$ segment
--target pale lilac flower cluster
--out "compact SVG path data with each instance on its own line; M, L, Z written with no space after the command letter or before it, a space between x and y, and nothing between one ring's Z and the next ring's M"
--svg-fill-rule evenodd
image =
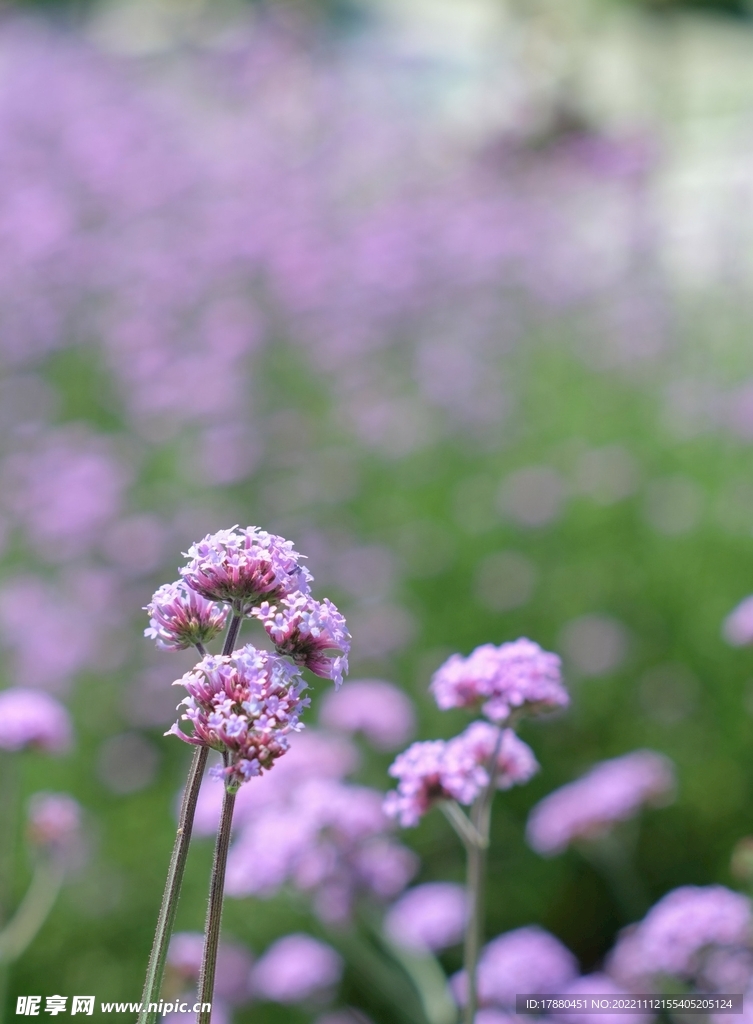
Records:
M145 636L155 640L159 649L176 651L207 643L221 632L227 621L229 609L206 599L190 587L182 580L160 586L145 609L150 617L150 625L144 631Z
M551 793L536 805L530 815L527 827L528 842L539 853L547 856L560 853L575 840L595 838L605 833L614 823L634 817L644 805L656 806L667 802L675 791L675 777L673 765L667 757L651 750L637 750L626 755L599 763L579 779Z
M468 916L468 897L463 885L445 882L434 882L417 886L408 890L389 908L384 920L384 931L393 942L419 953L442 951L460 942L463 936Z
M575 957L558 939L540 927L532 925L504 933L486 945L482 951L478 968L478 994L481 1005L492 1004L502 1008L514 1008L517 993L560 993L578 976L578 965ZM460 972L452 978L452 986L456 999L462 1006L465 1002L466 986L465 972Z
M564 988L562 994L576 999L583 996L602 995L616 999L629 996L629 992L615 984L614 980L602 972L598 972L578 977ZM648 1013L604 1012L597 1015L601 1024L646 1024L653 1019L654 1014ZM590 1019L593 1015L586 1012L579 1012L575 1010L562 1015L566 1024L594 1024Z
M254 961L252 956L245 946L232 942L222 941L219 946L216 966L215 985L215 1000L230 1005L242 1003L247 1000L250 994L250 973ZM198 932L175 932L170 941L167 957L167 962L172 971L187 981L195 981L199 976L204 944L204 935Z
M333 779L315 778L293 781L285 794L278 789L275 801L240 819L237 838L230 849L227 872L227 893L237 897L252 895L271 897L287 884L311 895L317 916L330 923L349 920L357 896L365 892L380 900L390 900L404 889L417 867L415 855L388 835L388 823L382 810L382 795L374 790Z
M343 676L349 670L347 657L350 647L350 638L344 617L333 603L326 598L320 603L307 592L296 591L279 599L279 604L271 604L267 601L252 609L250 614L262 623L265 630L274 643L279 653L290 656L296 664L306 667L316 675L333 680L337 689L342 684Z
M705 887L683 886L668 893L652 908L641 922L621 936L609 960L609 971L619 982L634 988L657 976L668 975L684 979L692 978L702 967L702 954L712 952L715 947L739 947L750 945L752 920L750 899L719 885L710 885Z
M725 619L723 625L723 635L727 642L734 646L743 646L753 643L753 594L738 604Z
M66 852L78 839L82 823L82 809L78 802L68 794L58 793L38 792L31 798L28 809L27 834L30 842L34 845L48 850L54 853Z
M242 529L235 527L217 532L192 545L185 554L191 561L179 571L190 588L210 601L224 601L232 604L236 611L246 613L262 599L277 600L300 591L307 592L311 574L300 563L301 555L295 551L292 542L252 526Z
M46 693L18 687L0 692L0 750L18 751L30 747L57 754L65 752L70 746L72 739L72 729L69 715L63 705Z
M247 645L230 656L207 656L173 685L184 685L189 694L178 706L186 708L180 719L192 723L192 733L187 736L176 722L168 732L189 743L208 746L222 752L227 758L226 766L213 769L214 775L224 778L228 788L236 789L240 784L268 769L287 749L289 733L299 730L299 714L309 702L301 693L307 688L296 667L277 655Z
M498 754L495 769L497 789L504 789L527 782L539 767L532 750L510 729L503 730L501 736L498 728L482 721L471 724L462 734L448 741L438 740L414 743L395 760L389 770L391 776L398 779L397 789L388 793L384 803L385 811L390 817L397 818L403 827L414 826L438 800L455 800L464 805L471 804L489 783L489 765L496 749Z
M415 732L415 712L412 701L402 690L390 683L382 680L351 680L346 688L337 693L331 691L325 695L320 712L320 723L330 728L348 733L361 732L373 747L381 751L399 750Z
M567 706L569 698L562 681L560 657L545 651L537 644L524 637L515 641L504 643L498 647L488 643L478 647L467 658L455 653L437 670L429 687L441 709L480 707L484 714L494 722L504 722L514 713L536 714Z
M341 957L331 946L303 933L295 933L283 937L271 945L256 963L251 973L251 985L253 994L258 998L284 1004L292 1004L306 1001L315 996L322 996L332 990L340 981L344 965Z

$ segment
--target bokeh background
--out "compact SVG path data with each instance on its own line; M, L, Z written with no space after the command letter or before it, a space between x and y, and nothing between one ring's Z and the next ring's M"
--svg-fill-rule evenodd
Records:
M677 765L678 799L641 820L635 862L652 901L681 883L741 885L729 872L732 847L752 830L753 654L724 643L722 619L753 587L753 349L750 326L753 237L753 26L748 3L608 2L604 0L342 0L256 4L115 0L5 6L0 21L0 473L2 686L40 687L67 703L75 722L76 746L61 759L30 751L2 759L6 790L19 785L19 808L35 790L67 790L84 806L86 855L41 932L9 976L6 1013L21 993L96 993L98 999L138 1000L190 750L162 734L175 717L173 681L192 661L143 640L144 608L157 585L175 579L187 546L210 530L252 522L295 539L318 584L346 613L354 639L350 677L391 680L415 701L418 739L451 736L467 717L439 712L426 694L431 673L450 653L526 635L562 655L574 703L566 715L522 728L543 769L529 785L498 798L488 897L488 936L532 922L550 929L593 969L628 919L600 873L575 851L544 861L525 844L524 825L531 805L599 760L645 746L666 753ZM301 895L285 891L270 899L228 899L224 933L257 954L284 933L323 930ZM419 881L463 879L462 851L440 814L400 837L420 855ZM201 930L212 841L200 837L191 855L177 927ZM378 1022L398 1019L376 987L349 965L336 1004L358 1006ZM321 1006L239 1005L235 1021L313 1021ZM364 744L356 781L387 791L391 755ZM4 912L22 897L31 872L21 833L17 834ZM460 966L458 947L443 956L448 973ZM326 684L316 683L311 721Z

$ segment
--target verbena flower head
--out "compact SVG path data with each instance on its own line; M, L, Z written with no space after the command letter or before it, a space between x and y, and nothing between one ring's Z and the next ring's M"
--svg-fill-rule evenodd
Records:
M251 974L252 992L259 998L283 1004L291 1004L301 1002L316 994L333 988L341 979L343 968L343 960L332 947L304 933L295 933L277 940L258 960Z
M557 938L538 926L527 926L506 933L488 943L481 952L478 968L478 995L480 1003L514 1008L517 993L536 993L561 992L578 974L577 959ZM456 998L461 1005L466 1001L466 978L464 970L453 977L452 986Z
M0 749L18 751L28 747L34 747L52 753L61 753L69 749L72 739L72 729L69 714L62 704L44 692L18 687L0 692Z
M307 593L311 575L300 563L301 555L294 550L292 542L252 526L243 529L236 526L228 530L222 530L192 545L185 554L191 561L179 571L189 587L208 600L229 602L239 612L247 612L262 599L274 601L299 591Z
M144 635L155 640L158 647L165 650L184 650L199 643L205 644L219 634L224 627L229 613L228 608L208 600L187 585L183 579L162 586L155 592L150 603L145 608L150 617L150 625L144 631Z
M399 780L397 789L387 794L384 805L386 814L398 819L403 827L413 826L437 801L452 799L466 805L472 803L489 782L488 768L499 738L499 730L485 722L476 722L457 737L448 741L436 740L415 743L396 758L389 770L391 775ZM496 786L502 789L528 781L539 767L531 749L510 730L503 730L498 750Z
M393 899L408 884L416 869L416 856L387 833L389 824L382 810L382 793L366 787L345 783L333 778L302 777L288 779L288 786L277 788L276 799L241 816L236 840L230 850L227 874L227 893L239 897L249 896L271 897L287 884L310 895L317 916L330 923L342 923L349 920L357 895L364 893L380 901ZM262 788L266 779L257 786L248 787L246 792Z
M208 656L173 685L184 685L189 695L177 706L185 709L180 719L191 722L194 731L187 736L176 722L168 732L189 743L211 747L228 755L228 766L211 769L216 776L224 778L228 787L233 789L271 766L288 748L288 734L303 727L299 723L300 712L310 702L301 695L307 687L296 667L278 655L248 645L229 656Z
M575 979L563 989L563 995L571 996L574 1000L582 996L603 995L618 999L629 995L628 991L618 986L607 974L596 972ZM607 1011L598 1015L600 1024L646 1024L654 1018L652 1013L633 1013L617 1012L611 1013ZM575 1010L563 1015L565 1024L592 1024L591 1014Z
M32 844L56 855L68 853L79 838L82 821L81 807L75 799L64 793L37 792L31 799L29 804L27 826L27 835Z
M724 621L722 630L724 638L733 646L743 646L753 643L753 594L738 604L729 614Z
M699 958L702 951L710 951L716 946L726 947L748 945L751 937L751 906L748 897L719 885L704 886L684 886L670 892L657 903L637 926L626 933L617 943L610 962L610 972L621 980L630 981L629 973L638 980L652 975L670 975L682 978L691 977L701 966Z
M332 602L325 598L322 602L317 601L307 592L297 591L281 598L276 605L266 601L249 613L259 619L280 654L289 655L297 665L304 666L320 677L332 679L338 689L348 668L348 655L350 648L350 636L343 616Z
M561 677L561 660L557 655L545 651L537 644L524 638L496 647L491 644L481 645L466 658L458 654L453 655L434 675L430 687L439 707L444 710L457 707L474 708L480 705L484 714L494 722L504 722L513 712L535 714L567 706L569 698Z
M406 694L391 683L380 680L351 680L346 688L338 693L329 692L322 703L319 719L323 725L346 732L361 732L373 747L381 751L399 750L413 735L415 727L415 712L412 702Z
M418 953L437 952L450 947L461 941L466 925L468 913L467 895L464 886L452 883L436 882L417 886L409 890L389 909L384 921L385 932L393 941Z
M623 756L605 761L595 766L581 778L556 790L535 806L530 815L527 827L527 837L530 844L539 854L552 855L562 852L573 840L595 838L601 835L614 823L634 817L643 805L658 805L668 802L675 790L674 766L666 756L648 750L638 750Z

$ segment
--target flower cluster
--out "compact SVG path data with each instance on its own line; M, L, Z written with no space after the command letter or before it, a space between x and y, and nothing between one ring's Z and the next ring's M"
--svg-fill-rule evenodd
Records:
M532 750L509 729L501 730L484 722L474 722L460 735L448 741L437 740L414 743L394 761L389 771L398 781L397 789L387 794L384 805L386 814L398 819L403 827L413 826L438 800L454 800L466 805L473 803L490 781L489 771L494 771L496 788L503 789L527 782L539 768ZM491 764L496 752L496 764Z
M560 657L545 651L537 644L524 638L495 647L491 644L481 645L466 658L458 654L452 655L433 677L430 688L439 707L444 710L452 708L474 708L480 705L484 714L494 722L508 721L513 712L535 714L567 706L569 698L562 681Z
M63 854L69 851L79 837L82 823L82 809L78 802L69 795L62 793L37 792L29 802L27 825L27 834L31 844L55 855Z
M596 765L581 778L560 788L546 797L532 810L527 827L527 837L530 845L543 856L560 853L575 840L593 838L603 834L613 823L634 817L644 804L655 805L666 803L674 792L675 782L673 765L665 756L649 750L638 750Z
M525 926L499 936L484 947L479 961L478 974L479 999L482 1004L491 1004L504 1008L514 1009L517 993L561 992L579 974L576 958L557 938L538 926ZM453 991L460 1005L465 1003L466 976L463 971L452 978Z
M253 994L258 998L285 1004L297 1003L333 988L340 981L344 966L342 958L331 946L303 933L294 933L277 940L256 963L251 973L251 986Z
M230 602L238 612L248 612L261 599L276 600L299 591L307 592L312 576L300 563L301 555L295 550L291 541L251 526L240 530L237 525L230 529L219 531L192 545L185 554L191 561L179 571L189 587L208 600Z
M332 679L338 689L348 668L347 656L350 648L350 638L344 617L333 603L326 598L320 603L307 592L296 591L282 598L278 604L271 604L267 601L252 609L250 614L261 622L279 653L290 656L296 664L306 667L318 676Z
M753 642L753 594L738 604L726 617L723 624L723 635L727 642L734 646L744 646Z
M144 635L155 640L159 648L166 650L182 650L200 644L205 644L219 634L226 624L229 609L207 600L181 580L160 586L154 594L150 603L145 608L150 617L150 625L144 631Z
M468 916L468 903L467 894L463 886L447 882L431 882L411 888L389 909L384 921L384 931L392 941L420 954L429 951L438 952L454 945L462 939Z
M320 721L325 726L348 733L360 732L372 746L381 751L392 751L400 749L414 735L416 720L415 710L409 697L399 688L388 682L376 679L350 681L347 688L338 692L329 691L325 696L320 709Z
M240 819L239 834L230 851L227 876L227 892L236 897L252 895L270 897L287 884L311 895L317 916L328 922L344 922L350 917L356 895L366 893L380 900L392 899L404 888L417 869L415 856L388 834L388 822L382 810L382 795L375 790L334 779L312 777L292 782L286 792L277 787L277 800Z
M18 687L0 692L0 750L19 751L28 747L35 747L51 753L62 753L70 747L72 736L70 717L62 704L44 692Z
M701 968L701 954L713 951L715 947L737 947L750 945L752 920L750 899L719 885L700 887L688 885L671 891L658 902L638 925L626 931L617 943L609 962L610 973L620 981L632 987L646 985L651 978L668 975L684 979L692 978Z
M277 757L287 750L289 733L300 728L298 716L309 700L301 696L306 687L296 667L277 655L247 645L230 656L208 656L173 685L183 685L189 694L178 706L186 708L180 719L191 722L194 731L187 736L176 722L168 732L189 743L208 746L222 752L227 762L224 768L213 769L216 775L225 778L228 788L236 788L243 782L269 768Z

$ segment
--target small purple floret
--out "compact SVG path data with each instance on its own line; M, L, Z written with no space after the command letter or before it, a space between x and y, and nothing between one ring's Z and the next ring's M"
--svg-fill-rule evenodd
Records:
M200 643L205 644L219 634L224 627L229 613L228 608L208 600L188 587L184 580L160 586L154 594L150 603L145 609L150 617L150 626L143 631L146 637L154 639L159 648L173 651L186 649Z
M452 655L433 677L430 688L440 709L481 707L484 714L494 722L505 722L513 712L531 715L567 706L569 698L562 681L560 657L545 651L537 644L525 638L497 646L488 644L478 647L466 658L458 654Z
M320 677L332 679L338 689L348 669L348 655L350 648L350 636L343 616L332 602L325 598L322 602L316 600L307 592L296 591L280 599L278 605L266 601L249 613L260 621L279 652L292 658L297 665L304 666Z
M275 601L298 591L307 592L311 576L307 569L300 564L301 555L294 550L292 542L253 526L242 529L235 526L228 530L222 530L192 545L185 554L191 560L180 572L188 586L208 600L229 602L239 612L247 612L261 600Z
M72 729L69 714L62 704L44 692L18 687L0 692L0 749L18 751L28 747L35 747L51 753L61 753L69 749L72 739Z
M67 851L78 839L82 822L82 811L77 801L69 795L62 793L39 792L34 794L29 803L27 829L30 842L37 846L47 849L55 853Z

